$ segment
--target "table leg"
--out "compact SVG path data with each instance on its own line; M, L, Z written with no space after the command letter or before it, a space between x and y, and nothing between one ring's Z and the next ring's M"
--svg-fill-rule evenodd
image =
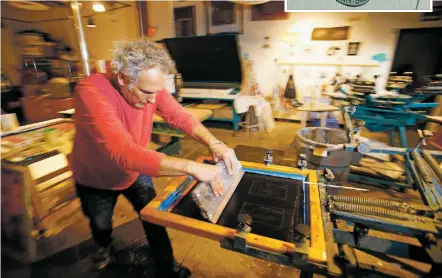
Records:
M233 130L235 131L239 131L239 124L240 118L236 111L234 107L234 106L232 101L233 110L232 108L233 117L232 122L233 126Z
M399 127L399 131L401 147L406 148L408 147L406 133L406 128L405 126L401 126Z
M390 146L395 146L395 133L394 129L393 129L389 131L389 142Z
M301 128L305 128L306 126L308 112L306 111L302 111L301 114Z
M320 123L321 127L326 127L327 120L328 114L328 112L320 112L321 116L320 114L321 121Z

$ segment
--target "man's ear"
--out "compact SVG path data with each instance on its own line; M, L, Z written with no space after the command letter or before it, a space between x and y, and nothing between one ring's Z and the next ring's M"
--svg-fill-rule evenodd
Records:
M123 73L119 72L117 75L118 85L123 86L127 85L125 84L128 83L128 79L126 75Z

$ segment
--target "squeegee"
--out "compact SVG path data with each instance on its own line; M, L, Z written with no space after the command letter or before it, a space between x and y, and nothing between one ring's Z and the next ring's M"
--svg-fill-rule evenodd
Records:
M241 180L245 172L242 168L241 164L235 156L232 163L233 169L233 173L229 174L226 164L223 160L219 161L216 165L221 171L221 176L224 188L222 196L215 197L211 188L207 183L198 183L195 188L191 193L192 198L201 211L201 214L204 218L213 223L217 222Z

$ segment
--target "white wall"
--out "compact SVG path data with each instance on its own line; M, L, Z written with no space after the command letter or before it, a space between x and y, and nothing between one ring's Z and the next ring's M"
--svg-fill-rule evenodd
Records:
M292 68L285 66L278 65L274 59L293 59L325 61L331 59L325 55L328 47L337 45L342 47L346 56L348 41L360 41L361 45L358 56L349 56L343 57L344 61L366 63L371 62L371 57L378 53L386 53L388 60L376 68L344 67L342 73L363 73L365 77L370 78L375 74L381 74L381 85L384 85L389 73L394 52L399 28L407 28L437 27L442 26L442 21L426 22L420 21L420 13L290 13L288 20L265 21L251 21L251 9L245 8L245 27L244 34L240 35L240 44L242 55L247 54L254 64L254 68L260 87L264 93L270 93L272 89L278 82L284 85ZM206 17L204 11L204 3L200 1L185 1L173 3L169 2L149 2L148 10L149 14L149 24L159 29L155 40L175 36L173 24L173 7L194 5L196 7L197 35L206 35ZM321 72L325 72L329 78L336 72L337 68L330 66L322 66L304 67L297 66L294 72L297 89L300 93L308 94L317 81ZM349 40L337 42L312 42L309 38L314 27L333 27L351 25ZM289 56L289 44L281 42L280 38L287 32L299 32L302 39L293 47L295 56ZM313 53L310 57L303 54L303 49L309 44L312 48ZM270 48L263 48L266 36L270 37ZM232 26L231 31L238 30L241 23L237 23L239 27ZM211 27L211 32L224 31L228 30L215 29Z

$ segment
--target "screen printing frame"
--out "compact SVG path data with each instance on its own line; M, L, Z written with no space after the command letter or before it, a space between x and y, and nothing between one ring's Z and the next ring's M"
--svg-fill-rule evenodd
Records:
M300 180L304 189L304 198L309 198L303 202L308 204L306 212L310 231L310 237L308 246L298 246L294 243L275 239L255 234L253 234L253 230L246 235L245 242L247 246L271 253L285 256L297 253L301 253L307 257L308 261L317 264L323 264L327 263L327 258L325 237L318 183L317 174L315 170L304 170L278 165L267 165L259 163L240 161L243 168L246 173L254 173L278 177ZM171 212L173 206L179 202L183 196L189 192L198 182L191 177L183 176L177 178L153 199L149 204L144 207L140 213L141 219L155 224L189 233L209 239L221 242L226 239L234 239L240 233L235 229L229 228L216 224L195 219L177 214ZM213 158L205 157L198 157L197 162L210 161Z

